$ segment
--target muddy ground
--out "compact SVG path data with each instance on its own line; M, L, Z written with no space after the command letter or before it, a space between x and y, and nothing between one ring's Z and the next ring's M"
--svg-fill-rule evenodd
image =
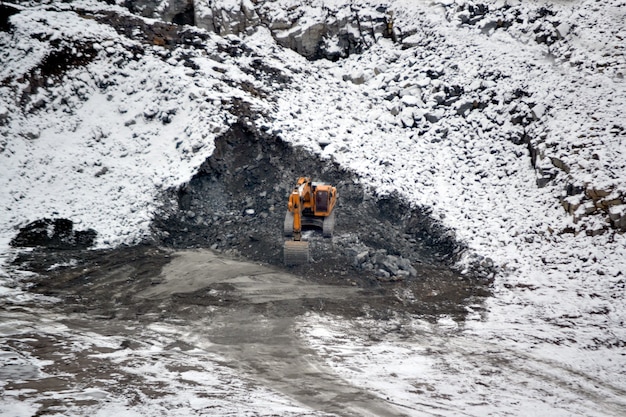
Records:
M298 325L310 313L348 318L364 317L394 324L415 316L435 320L443 315L462 321L467 307L480 312L483 293L469 288L462 280L443 282L441 273L429 279L359 286L358 277L347 275L321 281L274 266L235 258L207 249L176 250L152 246L136 246L106 251L63 251L64 264L59 264L59 251L38 250L21 254L16 261L21 267L41 271L41 275L29 280L32 292L58 300L44 305L38 302L5 305L0 311L0 315L6 324L21 320L20 330L3 327L1 355L20 355L6 368L4 391L19 400L33 402L39 407L37 415L82 413L103 406L113 398L120 398L130 406L139 406L171 396L172 384L131 370L161 363L176 376L188 371L209 373L216 354L219 363L258 385L277 392L315 412L344 416L393 416L410 415L389 400L347 382L334 373L299 335ZM412 328L389 324L388 330L407 338L416 337ZM213 401L220 400L227 404L232 395L226 382L222 394L201 394ZM47 363L40 372L33 366L20 364L18 359L25 355ZM113 346L90 346L85 341L85 332L87 340L106 337L117 341ZM145 358L145 353L164 338L168 340L162 352ZM199 365L190 365L189 351L197 356L200 349L206 357ZM226 405L224 411L206 408L205 412L229 415L230 406ZM384 336L372 328L370 338L372 344ZM150 330L152 326L167 327L166 334Z

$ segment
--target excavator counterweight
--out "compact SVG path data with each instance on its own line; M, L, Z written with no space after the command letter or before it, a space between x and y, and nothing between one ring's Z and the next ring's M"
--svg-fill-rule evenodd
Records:
M337 192L335 187L327 184L313 182L307 177L300 177L290 195L288 203L288 210L285 216L284 227L284 236L292 239L286 241L284 247L284 261L286 265L296 265L308 263L310 258L308 242L302 240L302 229L305 227L321 229L324 237L332 237L335 224L335 214L334 210L337 199Z

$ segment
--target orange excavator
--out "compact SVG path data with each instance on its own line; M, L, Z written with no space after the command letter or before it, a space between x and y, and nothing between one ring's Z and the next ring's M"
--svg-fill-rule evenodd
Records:
M296 265L308 263L310 258L308 241L302 241L302 227L316 228L321 229L324 237L332 237L335 224L335 213L334 209L337 201L337 192L335 187L327 184L313 182L307 177L300 177L292 191L289 197L288 208L284 223L284 235L292 239L286 241L284 247L284 261L286 265Z

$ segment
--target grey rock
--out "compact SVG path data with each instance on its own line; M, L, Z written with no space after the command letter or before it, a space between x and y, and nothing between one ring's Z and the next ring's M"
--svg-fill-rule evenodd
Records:
M349 257L356 257L360 250L356 247L347 247L345 250L345 254Z
M358 85L365 83L365 74L362 72L359 73L355 75L357 76L351 77L350 76L350 80L353 84Z
M405 279L410 277L410 273L407 271L401 270L397 272L396 276L400 279Z
M358 253L355 258L358 264L360 265L366 262L369 258L369 253L368 251L364 251L359 253Z
M231 35L238 35L247 33L252 29L260 24L260 18L254 9L254 5L249 2L243 1L239 3L229 3L215 2L204 7L196 7L194 10L194 18L196 26L216 33L222 36Z
M405 258L399 257L397 263L398 267L402 270L407 271L411 268L411 264L409 260Z
M382 262L382 267L392 275L396 275L399 271L398 265L389 259Z
M444 111L442 110L436 110L428 112L424 115L425 119L431 123L435 123L442 119L444 116Z
M474 108L474 102L472 101L459 101L455 103L456 113L459 115L467 115L467 113Z
M375 274L377 278L389 279L391 276L389 272L385 270L381 269L378 269Z
M400 106L396 104L390 108L390 111L393 116L398 116L396 115L400 114Z
M386 261L386 253L384 253L377 251L377 253L376 251L372 257L373 264L374 263L380 265L382 265L383 262Z
M26 129L28 130L24 131L24 135L27 139L32 140L38 139L40 136L40 132L38 129L34 128L30 129Z
M222 36L248 34L253 32L263 25L281 46L289 48L310 59L321 58L336 59L348 56L372 45L381 37L393 37L387 26L386 6L369 9L346 4L331 6L323 4L306 12L301 9L276 11L282 5L267 1L255 1L227 2L223 1L207 2L198 2L191 0L169 0L160 11L154 3L147 0L130 0L125 3L132 10L148 17L160 17L165 20L180 24L194 24L203 29L214 32Z
M562 171L569 174L570 173L570 169L569 165L568 165L560 159L556 157L551 157L550 159L553 165Z

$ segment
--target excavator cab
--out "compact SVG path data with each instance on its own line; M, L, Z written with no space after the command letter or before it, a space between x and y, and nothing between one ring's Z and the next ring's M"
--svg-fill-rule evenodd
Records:
M319 184L313 183L312 185L314 196L315 203L314 210L314 215L320 217L327 217L330 213L334 205L334 201L336 198L335 194L336 192L335 187L325 184Z
M297 182L289 197L288 210L285 217L284 228L284 235L292 239L286 241L284 247L284 260L286 265L297 265L309 262L309 249L308 242L302 240L302 232L303 228L321 229L324 237L332 237L335 223L335 214L334 209L337 198L336 188L328 184L312 182L309 177L300 177Z
M329 203L329 195L328 191L322 190L315 192L315 208L316 212L321 212L325 213L328 211Z

